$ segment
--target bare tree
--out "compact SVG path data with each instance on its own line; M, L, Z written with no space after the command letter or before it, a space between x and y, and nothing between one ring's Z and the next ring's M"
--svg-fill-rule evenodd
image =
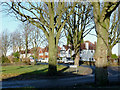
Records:
M109 33L108 33L110 22L110 17L112 13L118 6L120 2L104 2L102 9L101 9L100 5L100 1L98 0L96 1L98 2L91 2L93 6L93 11L95 24L96 26L97 36L97 40L96 51L94 57L96 61L95 63L96 67L95 72L95 81L97 85L104 85L108 84L108 77L107 66L107 62L108 46L108 41Z
M38 59L38 54L39 50L38 47L40 47L45 41L47 43L48 42L45 36L44 37L44 33L41 31L43 30L41 30L35 26L33 25L31 25L30 27L31 31L30 29L30 36L29 34L30 41L29 42L33 48L33 50L35 62L34 64L36 64L36 59Z
M2 34L2 48L1 46L2 50L2 55L6 56L8 49L9 51L10 45L10 39L9 34L7 30L7 29L3 31Z
M74 2L72 5L68 3L67 4L64 2L33 2L35 3L31 2L24 3L20 2L11 2L7 3L3 3L3 4L8 6L9 10L9 12L11 12L15 14L16 18L24 22L27 21L32 24L34 25L43 31L48 41L49 47L49 67L48 71L51 76L51 74L54 75L57 71L56 65L57 63L57 48L58 44L61 31L65 24L67 19L70 15L72 12L75 5ZM71 8L71 12L68 14L66 19L65 20L61 20L62 15L64 12L68 7Z
M120 32L118 31L119 27L118 29L119 25L120 16L119 18L118 16L120 15L117 13L117 9L114 13L113 11L113 15L110 17L112 17L110 21L111 21L111 23L109 31L109 36L108 41L109 39L108 48L109 46L108 52L108 56L111 57L112 53L112 49L120 40Z
M10 38L10 46L12 47L13 51L14 54L16 52L19 51L17 52L21 51L21 48L23 44L22 34L22 30L16 29L15 31L11 33Z
M75 62L74 64L78 66L79 66L80 52L79 54L81 42L83 42L83 38L93 29L94 29L94 24L93 20L92 9L90 3L78 3L74 9L73 13L68 20L65 27L66 31L67 40L67 44L71 44L72 46L72 50L76 51L75 52Z
M28 50L30 42L30 37L29 39L30 35L31 31L32 31L31 27L31 23L30 25L27 21L27 23L22 23L24 24L20 25L22 30L21 31L22 33L23 45L25 48L25 56L27 59L28 55L27 57L28 51Z

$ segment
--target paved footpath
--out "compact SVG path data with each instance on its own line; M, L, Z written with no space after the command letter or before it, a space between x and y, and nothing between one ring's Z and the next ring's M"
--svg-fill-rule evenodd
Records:
M58 87L56 88L70 86L78 84L93 83L94 81L94 75L88 75L86 76L80 76L67 78L59 79L49 79L35 80L28 80L14 81L3 81L2 84L2 88L11 88L22 87L26 87L41 88L53 88ZM110 83L111 82L116 81L117 83L120 79L118 79L118 76L120 75L112 75L114 76L109 76Z

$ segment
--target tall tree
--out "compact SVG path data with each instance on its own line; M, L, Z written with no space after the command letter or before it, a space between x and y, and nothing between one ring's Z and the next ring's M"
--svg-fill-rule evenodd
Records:
M31 45L29 45L33 47L33 50L32 50L34 54L34 58L35 62L34 64L36 64L36 59L40 59L38 57L39 52L38 54L39 50L38 46L39 48L43 43L47 42L47 39L45 37L43 32L41 31L43 30L41 30L35 26L33 25L31 25L30 30L31 28L30 32L30 36L29 34L30 41L29 41Z
M70 4L63 2L26 2L28 3L22 2L24 3L20 2L11 2L7 3L2 3L5 4L9 7L9 11L12 11L18 19L24 22L27 21L32 24L39 28L39 29L43 30L44 33L48 41L49 47L49 67L48 72L50 75L54 75L57 71L56 65L57 63L57 48L58 44L61 31L66 22L67 19L72 12L72 10L75 5L74 2L70 7ZM71 11L67 16L65 20L61 20L62 15L64 12L68 7L71 8Z
M31 27L31 23L30 25L27 21L27 23L23 23L21 26L22 28L22 35L23 37L21 38L25 39L22 41L24 41L25 51L25 56L27 59L28 55L27 57L28 51L28 50L30 42L30 38L29 38L31 30L32 30Z
M110 19L111 23L109 31L109 36L108 41L109 39L108 48L109 46L108 52L108 56L111 57L112 53L112 49L120 40L120 32L118 30L120 17L119 16L118 18L119 14L115 12L117 12L117 9L114 13L113 11L113 15L111 17L111 21Z
M15 30L15 31L11 33L10 38L10 46L12 47L13 51L13 53L17 52L18 50L18 53L21 49L23 43L22 39L23 41L22 36L22 30L17 30L19 29Z
M98 2L91 2L93 6L93 11L95 24L96 26L97 36L97 40L96 51L94 57L96 61L95 63L96 67L95 72L95 81L97 85L103 85L108 84L108 79L107 66L107 62L108 46L108 41L109 33L108 33L110 22L110 18L111 14L118 6L120 2L104 2L104 4L101 10L100 5L100 4L99 0L96 1Z
M9 50L10 46L10 39L9 34L7 30L7 29L3 31L2 34L2 48L1 46L2 52L2 56L3 54L6 58L7 51Z
M81 2L83 3L79 2L81 3L77 3L75 8L74 9L73 13L68 20L65 27L66 31L64 32L66 32L67 40L67 44L70 44L72 46L72 50L76 51L75 52L74 57L75 55L75 62L74 64L78 66L79 66L80 53L79 53L81 49L80 50L81 42L83 42L83 38L94 28L94 22L93 18L91 5L89 3L85 3Z

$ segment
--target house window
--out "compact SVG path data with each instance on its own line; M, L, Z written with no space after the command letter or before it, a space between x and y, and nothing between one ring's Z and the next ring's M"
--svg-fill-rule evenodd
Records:
M48 55L48 52L45 52L45 55Z
M91 53L93 53L93 50L91 50Z
M80 55L82 53L80 50Z
M70 51L69 49L69 53L70 55Z
M91 61L91 58L88 59Z
M40 56L44 55L42 54L44 53L39 53Z
M80 57L80 61L82 58L83 57Z
M92 60L94 60L93 57Z

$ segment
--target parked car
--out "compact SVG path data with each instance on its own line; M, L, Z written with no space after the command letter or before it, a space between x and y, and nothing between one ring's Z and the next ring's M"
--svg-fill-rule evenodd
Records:
M58 64L59 63L63 63L63 60L57 59Z
M73 64L74 62L75 61L71 59L67 61L69 62L67 63Z
M70 58L66 58L65 60L64 58L64 63L66 63L73 64L74 62L75 61Z
M46 59L40 59L40 62L43 62L48 63L48 60Z

